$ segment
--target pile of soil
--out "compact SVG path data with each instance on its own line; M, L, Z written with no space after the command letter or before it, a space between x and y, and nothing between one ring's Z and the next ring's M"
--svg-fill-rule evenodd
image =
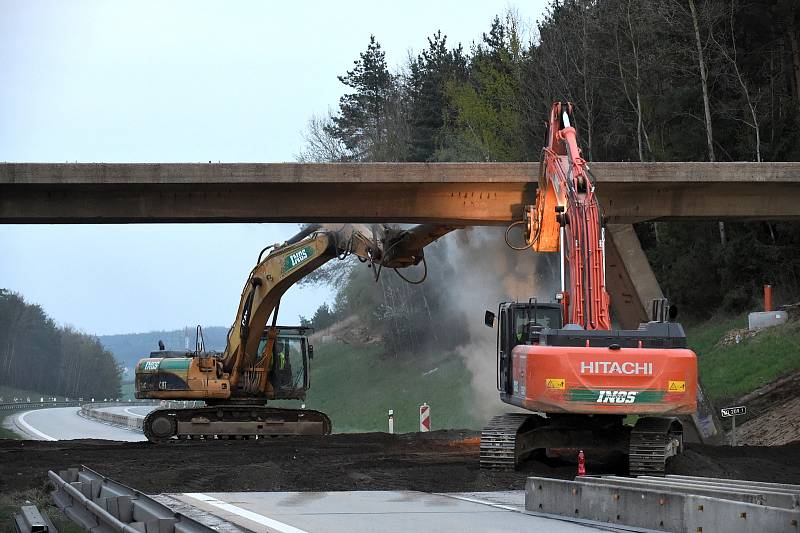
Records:
M795 441L800 439L800 397L797 392L800 388L800 370L782 377L736 400L734 405L743 405L747 407L748 413L740 425L741 419L737 416L737 442L753 445L780 445Z
M571 479L576 473L576 464L555 460L530 460L520 472L482 470L479 466L479 436L476 432L451 430L397 435L374 433L277 438L254 441L175 441L165 445L87 440L46 442L38 441L0 441L0 494L43 487L48 471L84 465L124 484L150 494L166 492L401 490L416 490L434 492L483 491L523 489L527 476L534 475ZM686 453L669 464L672 473L791 483L800 483L800 442L778 447L716 447L688 444ZM598 462L597 458L589 456L587 462L589 474L625 473L625 464Z
M313 333L310 337L311 343L335 341L354 346L362 346L376 343L381 341L382 337L374 332L374 328L370 328L356 315L352 315L342 320L341 320L326 328Z

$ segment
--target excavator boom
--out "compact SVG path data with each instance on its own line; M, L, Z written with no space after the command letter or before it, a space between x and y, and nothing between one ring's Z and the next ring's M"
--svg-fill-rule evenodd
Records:
M543 150L536 204L527 207L525 223L527 245L536 252L560 252L561 289L555 303L542 303L533 297L528 303L504 302L498 307L497 366L500 400L530 411L544 413L548 416L513 414L496 416L484 430L481 443L481 465L491 467L513 467L534 450L575 449L613 450L628 453L631 473L663 474L667 459L682 450L682 425L676 416L694 414L697 406L697 357L687 346L683 328L660 315L636 330L612 330L605 279L604 233L600 208L588 164L581 157L570 103L555 102L551 109L546 145ZM633 429L623 424L626 415L640 416ZM487 311L487 325L494 325L494 314Z
M136 398L204 401L208 407L153 411L144 422L145 433L151 441L162 442L176 436L220 436L330 433L331 423L327 416L316 411L267 408L266 401L276 399L303 399L308 386L307 366L313 352L303 332L292 334L276 323L281 298L290 287L332 259L355 255L374 269L377 278L382 268L405 268L424 262L424 247L457 227L422 225L406 229L344 225L335 229L315 225L307 227L286 242L268 247L262 251L243 288L235 321L229 331L225 350L221 353L202 351L167 357L167 352L155 352L138 363L136 371Z

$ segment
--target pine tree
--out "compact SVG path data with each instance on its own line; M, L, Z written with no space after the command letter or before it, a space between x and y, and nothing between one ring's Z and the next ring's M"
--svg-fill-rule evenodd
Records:
M409 63L410 72L408 88L409 96L410 147L409 161L433 161L437 150L440 146L440 138L447 114L453 112L446 91L447 84L462 84L466 79L466 60L461 46L448 51L445 36L439 31L428 39L429 47Z
M359 59L354 62L354 68L342 76L338 76L338 81L355 91L344 95L340 99L338 116L333 117L333 124L327 128L332 135L341 140L350 153L350 160L371 161L380 160L377 155L385 151L385 144L389 136L388 131L390 112L390 102L394 87L394 78L388 71L384 52L372 34L366 51L361 53Z

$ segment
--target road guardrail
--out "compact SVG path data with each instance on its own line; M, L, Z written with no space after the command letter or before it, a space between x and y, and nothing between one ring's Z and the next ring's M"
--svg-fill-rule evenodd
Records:
M77 401L62 401L60 402L18 402L0 403L0 410L20 410L44 408L55 407L76 407L81 405L81 402Z
M152 402L116 402L114 403L89 403L81 405L80 415L84 417L107 423L112 425L129 429L136 431L142 431L142 425L144 418L140 417L110 412L103 408L122 406L150 406L157 405Z
M211 533L215 530L168 507L134 489L126 486L85 467L81 466L56 473L48 470L48 477L56 488L51 494L52 500L65 514L71 520L87 531L104 532L140 533L145 531L163 533Z
M157 408L168 408L196 406L202 402L186 401L165 401L157 403L152 401L137 401L139 402L92 403L88 403L81 405L80 415L84 417L103 422L108 424L141 432L144 417L140 416L112 413L104 409L109 407L128 406L132 407L137 406L153 406Z

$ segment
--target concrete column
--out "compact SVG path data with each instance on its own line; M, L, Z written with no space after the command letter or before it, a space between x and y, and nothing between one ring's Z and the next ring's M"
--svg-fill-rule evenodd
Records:
M648 321L650 304L653 299L662 298L663 294L632 225L628 224L608 224L606 228L606 283L615 317L623 329L636 329L640 323Z
M631 224L608 224L606 228L606 282L616 320L622 329L636 329L640 323L648 321L650 304L653 299L662 298L663 294L639 240ZM684 428L684 441L689 442L702 442L708 444L721 444L723 440L721 426L714 407L706 395L701 381L699 379L697 395L698 409L692 416L679 416Z

